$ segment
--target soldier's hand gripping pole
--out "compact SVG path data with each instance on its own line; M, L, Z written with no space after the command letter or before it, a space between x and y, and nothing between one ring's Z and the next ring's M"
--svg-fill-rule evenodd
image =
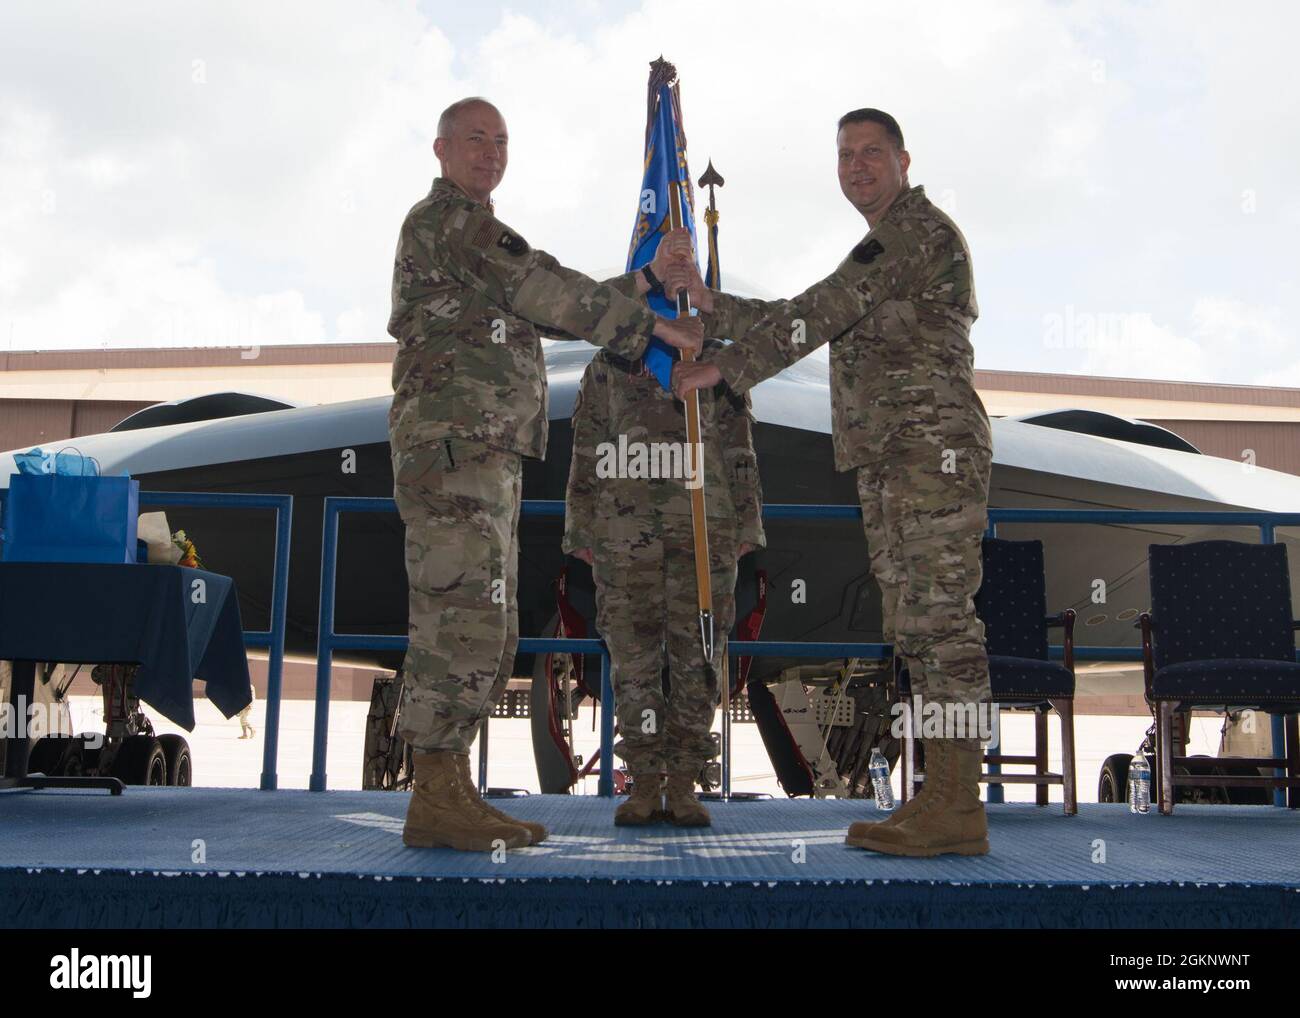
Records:
M691 493L691 508L700 631L709 682L714 682L713 665L714 631L710 564L704 484L704 450L701 433L698 392L692 391L684 401L690 454L694 465ZM670 225L674 230L683 226L682 204L683 196L680 182L674 181L669 211ZM687 290L681 290L676 295L677 318L690 316L691 307ZM695 359L695 352L683 349L681 353L682 360L689 363Z

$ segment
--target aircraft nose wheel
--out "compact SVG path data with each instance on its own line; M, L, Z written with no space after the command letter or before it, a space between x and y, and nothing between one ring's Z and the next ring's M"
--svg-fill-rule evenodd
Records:
M166 754L162 745L158 739L147 735L136 735L125 738L112 764L112 775L129 785L164 786L168 783L168 771Z
M78 776L83 773L82 756L82 744L80 739L62 735L50 735L39 739L31 746L28 759L28 773L39 773L51 776Z
M1122 803L1127 801L1127 780L1131 757L1121 754L1115 754L1105 760L1099 779L1098 792L1098 802L1103 803Z
M190 787L192 783L192 755L187 742L184 737L174 734L166 734L159 737L158 741L163 749L166 763L166 784L170 786Z

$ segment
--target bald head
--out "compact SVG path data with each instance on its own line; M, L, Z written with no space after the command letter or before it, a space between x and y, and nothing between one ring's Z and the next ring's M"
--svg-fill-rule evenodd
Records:
M443 111L438 120L436 138L447 138L451 136L458 116L463 111L485 107L500 116L499 110L489 101L481 97L467 97L452 104Z
M473 97L453 103L440 116L433 149L440 163L442 176L456 183L473 199L483 204L489 204L491 192L501 182L507 163L508 136L504 119L497 108L485 99Z

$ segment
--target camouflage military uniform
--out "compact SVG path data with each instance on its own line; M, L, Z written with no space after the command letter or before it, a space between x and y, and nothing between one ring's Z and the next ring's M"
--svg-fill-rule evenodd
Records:
M599 629L610 649L623 756L632 772L659 771L695 773L711 753L710 730L719 689L708 685L700 635L688 474L694 484L693 460L683 461L688 444L683 407L640 365L600 351L583 376L574 412L574 450L567 494L565 550L593 549ZM699 393L715 636L715 674L721 676L727 637L733 624L738 549L742 543L762 546L761 500L748 399L721 387ZM665 659L669 667L669 693L665 696L661 677Z
M468 752L480 720L489 714L510 676L518 637L516 599L522 456L544 457L547 433L547 386L538 326L562 338L583 338L633 358L640 355L654 326L653 312L618 291L632 292L628 277L615 286L597 283L558 264L550 255L532 248L448 179L438 178L428 196L413 207L403 223L396 253L390 333L400 344L393 367L394 399L388 420L397 505L406 529L406 563L410 588L409 633L401 734L418 750Z
M744 391L829 341L834 451L838 470L856 469L873 572L883 591L885 635L910 662L913 691L934 700L975 701L989 696L988 669L981 625L972 601L981 579L980 541L985 527L992 446L988 419L975 389L969 330L977 315L968 246L955 224L916 187L903 191L865 238L829 277L790 301L768 302L716 296L708 332L739 340L710 359L736 391Z

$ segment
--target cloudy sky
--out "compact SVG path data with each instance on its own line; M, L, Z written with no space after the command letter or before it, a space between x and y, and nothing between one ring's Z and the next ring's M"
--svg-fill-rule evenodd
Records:
M510 168L496 195L499 215L537 246L594 275L622 268L639 190L647 62L662 53L679 68L692 171L698 177L710 157L728 182L721 192L723 275L767 296L791 295L828 273L866 228L837 190L833 124L845 110L872 104L900 119L912 157L912 178L959 221L973 249L981 317L973 332L978 367L1300 386L1296 236L1300 223L1300 91L1293 80L1300 9L1290 3L1065 3L683 2L672 0L561 3L322 0L248 3L6 2L0 8L0 350L385 341L391 259L399 222L437 173L430 147L438 110L462 95L487 94L504 110L511 134Z

